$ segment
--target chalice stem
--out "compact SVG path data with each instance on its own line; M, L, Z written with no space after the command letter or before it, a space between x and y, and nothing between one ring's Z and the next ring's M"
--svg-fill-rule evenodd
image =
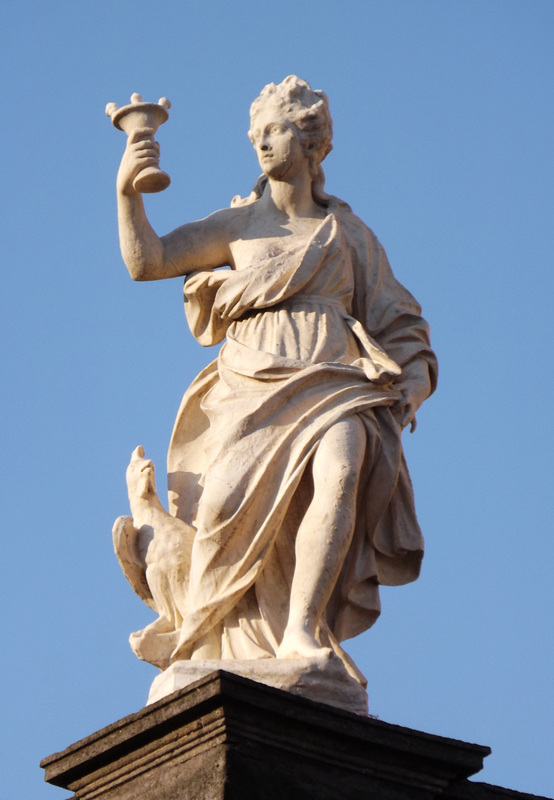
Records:
M171 105L167 98L161 98L158 103L146 103L142 101L142 97L136 93L131 96L131 104L118 109L115 103L109 103L106 107L106 114L111 117L114 126L125 132L129 136L138 128L152 128L152 141L155 141L154 135L160 125L168 119L168 110ZM161 191L167 188L171 181L170 176L159 168L159 159L156 163L145 167L137 174L133 182L134 189L141 193L152 193Z

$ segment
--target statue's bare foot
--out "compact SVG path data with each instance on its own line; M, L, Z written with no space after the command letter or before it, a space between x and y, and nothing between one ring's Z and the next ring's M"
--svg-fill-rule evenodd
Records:
M282 659L306 658L319 660L329 658L331 654L331 649L327 647L323 647L312 634L303 629L286 631L282 641L276 653L276 657Z

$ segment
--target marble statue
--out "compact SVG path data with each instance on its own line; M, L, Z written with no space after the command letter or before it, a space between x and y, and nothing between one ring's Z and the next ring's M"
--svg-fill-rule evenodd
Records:
M419 305L393 275L382 245L344 202L325 193L321 163L331 150L332 124L326 95L293 75L279 84L268 84L251 106L250 135L262 172L249 198L235 197L229 207L159 238L148 222L135 178L145 167L158 166L159 149L150 126L131 130L117 178L120 242L124 261L133 280L144 281L185 276L185 312L192 334L203 347L223 343L219 353L186 390L176 421L168 455L169 513L157 497L153 464L138 446L126 473L132 517L119 517L114 526L114 547L130 585L158 616L129 640L136 655L162 669L152 688L150 702L219 667L363 714L367 709L364 678L340 643L368 629L380 614L379 585L400 585L417 579L424 547L401 443L402 429L415 426L415 412L436 386L436 363Z

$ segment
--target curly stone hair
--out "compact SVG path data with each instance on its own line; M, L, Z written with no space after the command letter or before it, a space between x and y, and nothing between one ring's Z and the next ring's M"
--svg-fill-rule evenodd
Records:
M265 86L260 94L251 105L250 112L251 121L253 121L257 113L270 104L284 114L297 128L301 142L310 160L310 168L312 175L316 176L320 164L332 149L332 122L329 111L329 103L326 94L319 90L312 90L308 83L294 75L289 75L280 84L271 83ZM248 134L251 141L253 141L252 130Z

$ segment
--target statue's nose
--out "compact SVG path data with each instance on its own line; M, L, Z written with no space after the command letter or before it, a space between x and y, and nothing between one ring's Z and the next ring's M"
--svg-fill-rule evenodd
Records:
M269 145L265 142L261 144L260 149L260 150L264 151L268 151L269 149Z

